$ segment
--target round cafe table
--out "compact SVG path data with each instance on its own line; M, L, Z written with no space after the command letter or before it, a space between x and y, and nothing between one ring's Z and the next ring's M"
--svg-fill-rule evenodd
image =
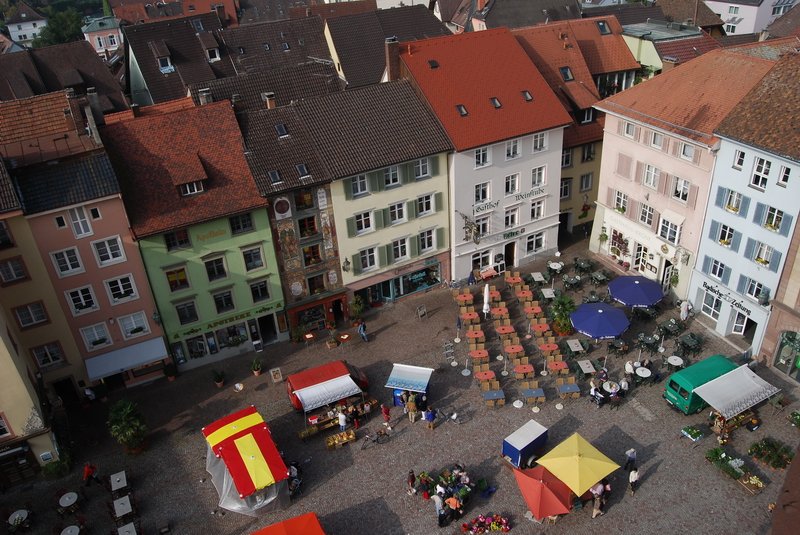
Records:
M549 331L551 327L547 324L535 324L531 326L532 330L539 333L543 333Z
M569 368L567 362L563 361L554 361L552 362L548 362L547 366L551 371L556 372Z
M495 308L491 308L491 312L494 317L498 317L507 316L508 314L508 308L506 307L493 307Z
M8 519L8 523L12 525L23 522L27 519L28 515L28 511L24 509L19 510L15 511L10 515Z
M530 299L533 297L532 291L528 290L521 290L516 292L516 296L521 300Z
M510 325L504 325L496 328L496 332L501 335L514 333L515 331L514 327Z
M458 294L456 297L457 302L460 304L469 304L473 303L474 298L472 294Z
M636 375L642 378L647 378L651 376L652 375L651 371L647 368L643 366L639 366L641 367L637 367L635 371Z
M524 374L522 375L534 373L533 372L535 367L531 364L522 364L514 367L514 370L515 374Z
M504 347L504 352L510 356L512 356L519 353L523 353L524 349L522 345L512 344L513 345L508 345Z
M484 336L484 334L482 330L470 330L466 332L466 337L470 339L476 339L480 338Z
M480 381L485 381L494 380L495 378L495 372L490 370L488 371L478 372L474 374L475 378L479 380Z
M61 531L61 535L79 535L80 531L80 527L76 525L71 525L66 527Z
M554 351L558 350L558 345L554 343L547 343L545 344L540 344L539 347L540 350L545 352Z
M473 359L478 360L489 360L489 355L488 350L482 349L477 350L473 350L469 352L469 356Z
M682 358L676 355L671 356L667 358L667 363L671 365L677 367L682 367L684 362Z
M68 492L60 497L59 502L60 507L70 507L77 502L78 497L77 493L73 492Z
M611 381L607 381L602 384L603 391L604 390L609 393L613 393L614 389L614 387L616 387L616 391L619 391L619 385L615 382Z

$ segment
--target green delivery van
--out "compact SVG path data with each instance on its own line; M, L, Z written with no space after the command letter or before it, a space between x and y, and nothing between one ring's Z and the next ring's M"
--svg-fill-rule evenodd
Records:
M707 406L706 402L694 392L696 388L739 367L723 355L713 355L682 370L675 372L668 378L663 396L666 401L674 408L686 414L697 413Z

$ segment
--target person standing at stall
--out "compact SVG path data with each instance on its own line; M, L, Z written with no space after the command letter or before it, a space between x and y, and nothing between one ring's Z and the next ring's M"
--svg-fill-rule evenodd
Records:
M344 411L340 411L338 415L338 419L340 430L342 432L346 430L347 424L347 416Z
M413 470L409 470L407 478L407 494L411 495L416 494L417 491L415 487L416 479L415 474Z
M437 518L437 522L440 528L444 526L444 522L445 514L443 506L443 500L441 495L435 492L431 497L434 504Z
M391 428L389 424L390 422L391 417L390 413L390 409L387 405L382 403L381 406L381 410L382 416L384 420L384 424L387 428L387 429L391 430Z
M406 404L409 420L411 423L415 423L417 416L416 394L412 392L409 395Z
M364 342L369 342L366 324L363 319L359 321L357 331L359 335Z

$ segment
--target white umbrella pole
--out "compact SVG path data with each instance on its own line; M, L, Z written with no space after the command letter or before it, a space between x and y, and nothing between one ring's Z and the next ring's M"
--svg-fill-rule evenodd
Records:
M637 363L641 363L641 355L642 351L643 350L639 349L639 355L638 353Z

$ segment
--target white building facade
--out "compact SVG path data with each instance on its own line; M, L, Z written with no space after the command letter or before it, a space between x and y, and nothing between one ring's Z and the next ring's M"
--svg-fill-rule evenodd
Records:
M791 9L796 0L741 0L729 2L706 0L706 5L723 20L725 32L729 35L753 33L757 33L763 30L776 19Z

